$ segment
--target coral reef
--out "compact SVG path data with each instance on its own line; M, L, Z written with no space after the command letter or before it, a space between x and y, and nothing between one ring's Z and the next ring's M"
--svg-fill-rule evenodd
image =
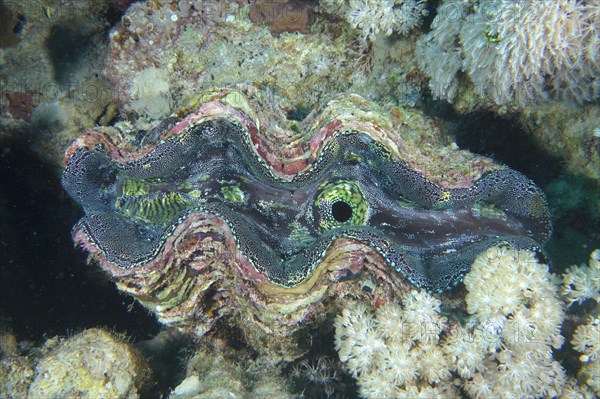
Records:
M580 303L588 299L593 299L600 304L600 250L597 249L590 254L589 265L574 265L569 267L563 275L563 284L561 287L561 292L569 306L576 302Z
M579 360L584 364L579 372L578 377L580 379L593 390L596 394L600 395L600 320L592 317L589 323L578 326L571 341L574 349L582 353Z
M600 394L598 317L600 252L593 252L588 265L572 266L563 275L562 284L535 258L551 233L548 207L542 191L521 173L457 148L441 121L430 118L441 104L420 112L421 91L428 83L435 97L453 101L459 112L485 106L495 112L518 111L513 117L551 153L563 157L569 171L600 182L598 0L523 1L485 0L441 1L431 32L418 42L419 71L414 52L418 29L427 13L426 0L322 0L315 14L316 2L300 0L148 1L116 0L4 0L0 2L0 139L31 141L39 155L57 164L69 142L84 132L66 152L64 186L86 212L72 235L123 293L131 295L165 325L202 339L170 398L292 398L281 375L287 373L305 397L356 395L345 369L357 379L363 397L594 397ZM149 365L123 338L95 328L65 339L50 339L43 348L28 349L12 335L0 330L0 397L99 397L132 398L149 396ZM21 230L37 230L13 211L2 194L0 226L22 243ZM554 191L597 219L600 202L592 190L577 198L565 184ZM330 321L343 309L336 319L336 346L344 366L316 352L331 331ZM46 299L32 282L25 292L38 291L32 302Z
M114 108L110 107L111 99L111 88L101 72L103 65L102 57L108 47L104 37L108 7L107 1L64 1L50 0L28 1L4 0L1 5L7 12L16 16L20 22L17 27L19 41L12 46L0 49L1 70L0 77L0 138L21 136L33 144L33 148L41 157L57 166L64 150L80 131L94 126L99 123L107 123L114 115Z
M269 399L291 399L296 397L287 391L284 380L278 376L279 372L260 362L252 359L246 354L229 350L221 351L205 345L200 345L196 352L188 361L186 376L183 380L170 394L169 399L217 399L226 398Z
M3 2L8 26L17 32L2 36L11 42L9 47L0 48L3 70L0 76L0 138L24 137L41 156L57 166L65 148L78 132L96 125L108 125L117 117L159 119L182 107L205 88L247 84L269 89L291 117L302 119L318 104L333 93L352 91L395 104L415 104L419 96L418 86L406 84L404 76L415 68L410 42L397 43L394 48L381 47L372 55L382 61L374 65L363 60L373 57L358 54L353 46L354 36L348 27L340 27L341 23L322 23L305 35L283 33L274 38L267 29L249 20L248 15L262 3L256 2L244 8L234 1L217 3L183 0L175 2L146 1L132 4L106 40L106 29L113 21L115 7L127 7L131 1L77 1L40 0L30 3L8 0ZM305 13L305 2L278 3L284 10L278 21L303 24L312 22L310 9ZM296 11L309 19L303 23L295 18ZM375 74L364 74L365 70L375 69Z
M407 40L389 45L378 45L368 54L363 54L363 49L357 49L355 32L345 23L322 19L311 26L310 34L303 35L284 32L275 36L264 26L252 22L251 18L274 18L284 24L288 18L293 18L297 2L254 2L250 7L242 7L235 1L213 3L181 1L159 4L155 2L143 2L132 4L120 22L110 33L110 49L105 71L115 89L115 98L123 115L132 119L166 117L172 111L188 106L188 102L202 92L217 87L235 87L239 85L251 85L269 93L272 101L278 103L291 120L301 120L315 108L335 94L349 92L395 104L415 104L419 96L419 87L406 82L405 76L417 67L412 55L413 43ZM161 86L168 87L169 97L140 95L136 82L143 78L149 68L158 75ZM170 104L163 108L162 114L146 113L146 109L161 109L148 104L156 101ZM256 8L271 6L274 15L260 17L261 11ZM284 8L280 19L277 14L280 7ZM286 14L292 8L292 15Z
M417 53L422 68L431 78L430 87L435 97L453 101L459 92L458 72L463 70L475 87L477 95L498 105L513 103L520 105L552 98L576 101L580 103L597 99L600 93L600 82L597 78L600 70L598 27L600 23L599 3L595 0L589 1L564 0L556 1L531 1L517 2L505 0L486 0L482 1L447 1L442 3L432 24L432 31L421 39Z
M532 252L499 247L489 249L477 257L465 278L467 315L460 316L459 312L444 316L440 310L440 300L427 293L414 291L402 298L402 303L388 303L375 310L360 303L349 305L336 319L336 348L347 369L357 378L362 396L366 398L414 397L418 394L458 397L460 391L472 398L495 398L513 395L520 397L593 397L590 391L569 379L559 362L553 359L553 350L562 346L564 339L559 331L565 314L564 304L559 298L557 281L548 271L548 267L538 262ZM595 324L577 330L574 345L592 360L597 347L597 337L593 338Z
M541 147L551 154L562 158L566 164L566 169L573 174L580 174L593 180L600 186L600 109L596 102L585 106L578 106L554 101L546 104L526 107L517 115L516 119L523 128L534 137ZM592 213L600 214L600 203L592 202L588 205L592 209Z
M188 101L207 88L247 84L270 89L274 97L284 102L287 109L309 109L330 93L341 92L349 84L345 80L349 73L349 58L344 37L334 38L327 34L300 35L284 33L274 38L267 28L252 23L247 14L249 10L232 1L215 3L182 1L160 5L156 2L138 3L131 5L121 22L111 33L109 59L105 72L115 87L115 94L121 110L126 115L153 119L166 117L173 111L188 105ZM160 95L146 95L138 90L139 85L157 79L171 98ZM156 101L173 103L163 108L161 114L144 112L147 109L161 110L160 106L151 104ZM146 80L147 69L151 69L153 78Z
M316 16L314 9L314 3L297 0L278 0L274 1L266 0L257 0L250 3L250 7L248 15L251 21L257 24L266 24L273 35L278 35L284 32L299 32L305 34L310 34L310 25L315 22Z
M95 399L100 397L113 398L139 398L149 380L149 370L145 360L125 342L104 330L98 329L88 329L64 341L52 340L45 344L47 348L52 348L37 364L35 368L35 375L28 392L28 398L84 398Z
M165 323L202 336L223 316L232 315L250 337L262 329L283 338L299 328L305 318L319 319L355 288L362 293L362 285L351 277L360 274L385 284L376 294L387 297L407 281L429 290L442 291L456 286L479 251L506 241L518 248L535 248L548 237L550 226L543 194L529 179L507 168L492 169L475 180L457 170L455 187L436 184L424 175L424 169L406 161L415 154L407 149L402 130L386 130L379 108L357 96L342 96L323 106L294 131L282 131L283 121L268 113L259 92L249 90L246 96L236 91L216 91L192 113L179 120L170 118L141 138L142 147L101 129L83 135L67 152L63 183L68 192L82 204L87 215L74 227L74 240L88 250L124 291L136 297ZM286 154L274 153L273 135L289 136L290 145L277 147Z
M26 398L29 386L33 380L34 374L34 365L31 359L25 356L21 356L16 337L1 325L0 336L0 398Z
M406 34L421 24L423 16L427 16L426 0L321 0L320 5L322 11L339 16L346 20L354 29L358 30L361 37L364 41L374 41L379 33L389 37L394 32L402 34Z
M146 361L132 346L113 334L101 329L88 329L67 339L51 338L40 348L32 348L22 353L17 348L16 341L13 335L14 346L8 351L7 345L3 345L0 361L0 397L5 398L54 398L58 399L83 398L95 399L100 398L131 399L143 397L150 392L151 386L150 379L151 373ZM3 334L0 338L5 339L11 335Z

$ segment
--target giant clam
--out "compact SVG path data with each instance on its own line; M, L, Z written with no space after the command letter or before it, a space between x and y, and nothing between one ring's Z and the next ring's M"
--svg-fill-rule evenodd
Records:
M224 315L243 330L250 341L264 340L263 331L283 337L295 332L306 318L319 319L347 296L367 296L374 301L385 300L412 285L439 293L458 285L476 255L491 246L507 243L517 248L538 248L550 235L548 211L542 191L519 172L483 161L471 176L464 175L450 186L426 175L402 137L402 127L393 125L379 107L356 95L338 96L300 122L288 121L256 91L217 90L197 101L199 105L167 120L135 141L105 127L83 134L67 151L62 185L82 206L86 214L73 229L74 240L88 251L112 277L120 290L128 293L157 314L160 321L198 335L206 334Z

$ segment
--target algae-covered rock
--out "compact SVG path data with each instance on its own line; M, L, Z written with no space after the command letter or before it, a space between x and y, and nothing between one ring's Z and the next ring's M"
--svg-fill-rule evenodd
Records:
M128 344L121 339L110 333L101 329L88 329L66 340L57 343L39 362L35 368L35 376L29 390L28 398L32 399L43 398L49 399L86 398L92 399L103 398L140 398L149 376L150 372L145 360Z
M112 90L107 79L101 73L103 66L102 57L107 48L105 36L110 10L108 0L85 0L73 1L39 0L32 1L4 0L1 5L0 14L4 28L0 42L0 55L2 67L0 74L0 139L21 138L32 144L32 149L43 159L58 167L65 148L82 129L87 129L99 124L108 123L115 115L112 111Z
M208 345L201 345L188 362L186 377L171 393L169 399L217 399L226 398L269 399L291 399L296 397L287 391L284 380L276 368L266 366L259 360L250 359L246 354L237 352L231 349L218 350Z
M544 150L551 154L559 157L564 161L566 169L571 173L578 174L600 183L600 108L595 104L580 106L558 102L552 102L547 104L527 107L518 117L519 122L536 140Z
M27 391L34 375L34 371L30 361L28 358L16 355L7 355L4 352L0 361L0 398L25 398L27 395Z
M20 353L19 344L15 335L1 323L4 320L0 320L0 398L22 398L26 397L29 385L32 381L34 374L33 364L31 358Z

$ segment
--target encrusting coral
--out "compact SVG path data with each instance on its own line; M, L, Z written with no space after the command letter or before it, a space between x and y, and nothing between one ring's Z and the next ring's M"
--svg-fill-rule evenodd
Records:
M408 397L440 395L454 397L460 397L459 389L470 398L527 397L594 397L585 387L576 385L575 381L568 378L561 364L553 358L553 350L561 347L565 338L559 332L565 315L565 306L558 294L558 280L549 273L547 266L538 262L533 252L494 246L476 258L464 281L468 293L465 298L468 315L458 316L460 320L446 319L440 310L440 300L425 292L413 291L402 299L402 304L392 303L383 305L378 309L370 309L360 303L349 305L335 320L336 333L335 342L341 360L349 372L358 380L361 396L367 398ZM598 347L590 337L598 327L597 323L578 330L576 347L592 360L597 354Z
M432 31L421 39L417 53L423 70L431 77L430 86L435 97L453 101L458 91L458 71L463 70L475 86L477 94L500 105L512 102L523 104L550 98L573 100L579 102L592 101L600 96L600 82L597 78L600 67L598 26L600 17L598 0L584 1L569 0L535 1L482 0L478 1L446 1L438 8L437 15L432 24Z

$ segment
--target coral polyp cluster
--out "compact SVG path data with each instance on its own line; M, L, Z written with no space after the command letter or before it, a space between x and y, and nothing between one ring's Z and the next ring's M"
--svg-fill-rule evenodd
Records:
M452 102L458 93L459 70L465 72L475 87L477 94L498 104L514 102L521 105L551 98L571 100L579 102L592 101L600 96L600 83L597 77L600 69L598 25L600 21L597 1L560 0L556 1L531 1L485 0L481 1L446 1L438 8L437 15L432 24L432 31L421 38L417 52L423 70L431 77L430 86L434 95Z
M375 41L378 35L382 34L388 36L394 33L406 34L421 24L423 16L427 15L426 4L426 0L325 0L320 2L322 10L344 18L353 28L358 30L363 40Z
M440 301L429 294L413 290L403 298L402 305L391 303L382 306L374 312L372 308L361 303L354 304L344 309L335 321L336 333L335 339L336 349L347 370L358 380L361 396L368 398L408 397L417 393L432 395L448 395L457 396L457 391L448 381L450 377L450 365L439 345L439 337L447 323L440 313Z
M598 318L598 304L600 304L600 250L596 249L591 253L588 265L571 265L562 276L563 278L561 289L561 293L568 307L575 308L577 304L584 306L584 301L589 303L587 320L576 327L571 342L575 350L581 353L579 360L582 365L578 373L578 379L591 388L595 393L600 395L600 322Z
M415 397L419 395L459 397L461 392L471 398L494 398L514 395L518 397L592 397L591 393L568 378L561 364L553 358L553 350L562 347L564 340L560 330L565 314L564 304L558 295L558 285L546 266L536 261L533 252L495 246L477 257L465 279L467 314L446 315L440 308L441 301L430 294L414 291L402 297L401 302L393 302L374 309L359 303L350 305L336 319L336 348L347 370L357 378L362 396L366 398ZM594 378L592 367L597 356L597 321L577 329L574 345L591 362L587 372Z
M563 284L561 287L561 293L565 298L569 307L575 303L581 303L588 299L593 299L600 304L600 250L597 249L591 253L588 265L571 265L563 274Z
M600 395L600 320L592 317L587 324L583 324L578 326L571 341L575 350L582 353L579 359L583 364L578 376L586 384L596 393Z

